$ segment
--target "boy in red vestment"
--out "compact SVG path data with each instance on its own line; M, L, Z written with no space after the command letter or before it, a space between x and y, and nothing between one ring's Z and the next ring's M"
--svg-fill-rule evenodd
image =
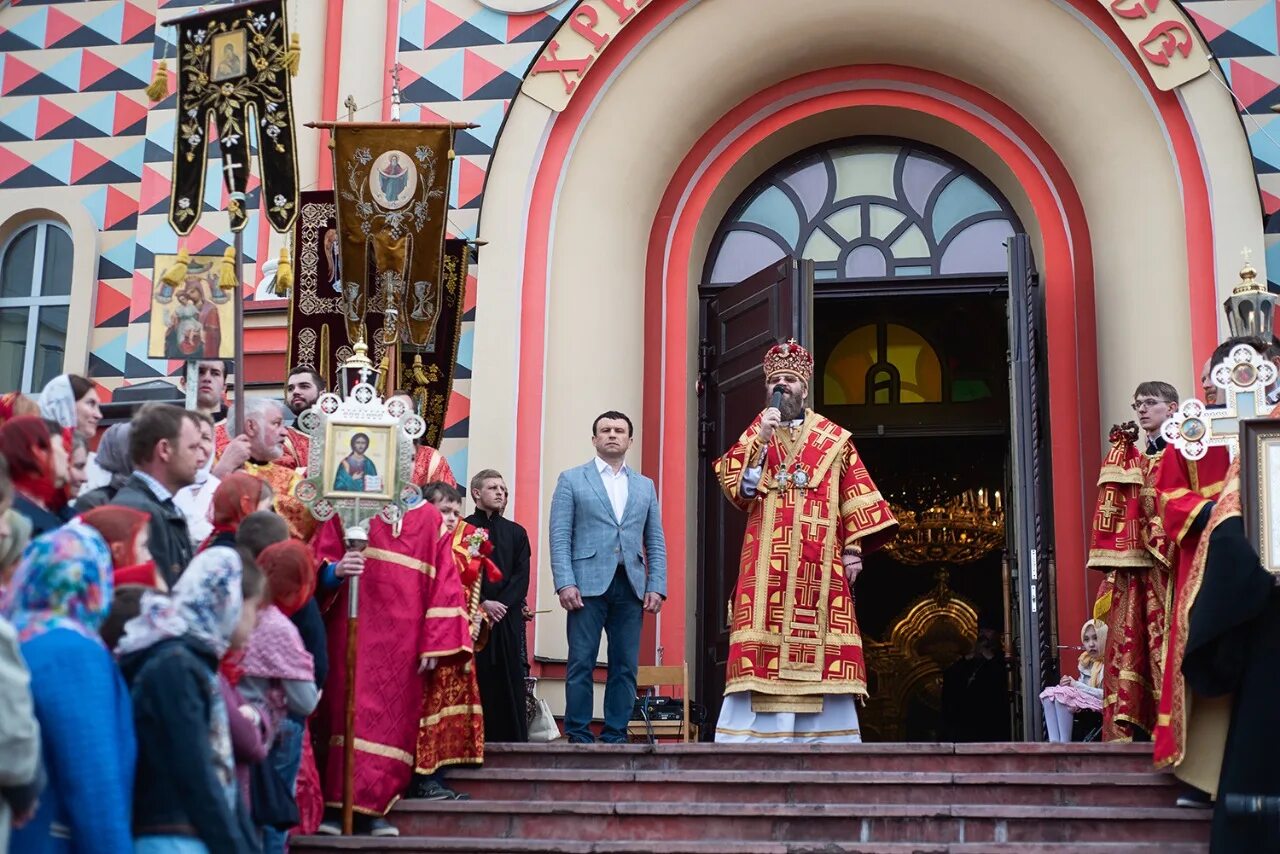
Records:
M425 502L407 512L399 525L393 527L378 517L370 523L360 579L357 654L354 790L355 810L362 818L356 829L379 836L399 835L383 817L411 785L427 674L433 668L472 658L471 625L449 538L443 534L443 520L439 511ZM327 811L319 832L337 834L343 789L348 595L351 583L344 582L327 605L328 652L331 666L319 712L317 731L327 735L327 754L322 764L323 789ZM336 561L346 554L342 524L333 518L319 530L312 546L319 560Z
M410 797L432 800L464 800L470 797L453 791L444 782L446 769L457 766L479 767L484 761L484 723L482 702L473 658L438 665L428 673L416 753L415 782ZM463 497L460 491L452 485L438 481L424 488L424 498L441 512L444 520L444 534L451 544L452 556L458 571L463 599L471 621L473 641L479 649L483 612L479 607L481 586L486 576L492 583L502 576L488 556L493 547L488 541L488 532L461 521Z
M1152 381L1138 385L1133 404L1144 436L1132 422L1112 429L1112 446L1102 466L1087 567L1108 572L1094 615L1107 623L1109 641L1104 652L1104 681L1103 739L1107 741L1132 741L1135 729L1150 735L1154 728L1163 670L1168 601L1172 584L1170 568L1176 559L1176 548L1165 535L1155 499L1154 474L1166 447L1159 429L1179 400L1176 389L1167 383Z

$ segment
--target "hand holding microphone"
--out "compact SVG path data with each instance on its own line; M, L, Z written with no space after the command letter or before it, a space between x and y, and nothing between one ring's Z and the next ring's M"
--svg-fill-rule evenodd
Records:
M781 423L781 413L780 408L785 388L780 384L773 387L768 407L762 412L760 438L763 443L769 442L775 430Z

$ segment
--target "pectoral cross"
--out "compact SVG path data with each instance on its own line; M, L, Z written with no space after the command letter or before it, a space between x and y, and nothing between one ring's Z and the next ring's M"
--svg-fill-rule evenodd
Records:
M1210 409L1197 399L1186 400L1161 427L1164 438L1179 449L1188 460L1200 460L1211 446L1226 446L1233 460L1238 453L1240 422L1269 414L1275 406L1267 401L1267 389L1277 381L1276 366L1248 345L1240 345L1233 348L1225 361L1213 367L1210 375L1214 384L1224 391L1225 407Z

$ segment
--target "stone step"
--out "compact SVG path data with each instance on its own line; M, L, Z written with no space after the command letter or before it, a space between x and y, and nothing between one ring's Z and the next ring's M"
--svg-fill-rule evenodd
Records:
M724 802L740 803L885 804L899 803L1170 807L1177 794L1176 782L1170 775L1151 772L1116 773L1096 772L1051 773L1037 772L955 773L944 771L796 771L785 769L762 774L732 770L637 770L542 768L488 768L476 771L456 770L449 775L450 786L479 800L578 801L673 803Z
M1108 842L1086 843L946 843L926 844L913 842L879 843L798 842L790 841L734 843L730 850L722 841L700 841L680 840L583 842L569 839L525 840L490 838L449 838L403 837L390 839L315 837L302 837L291 840L291 850L297 854L321 854L325 852L359 851L363 854L379 854L395 852L430 852L434 854L726 854L731 850L733 854L1131 854L1204 854L1208 847L1201 843L1122 843Z
M716 744L604 745L571 745L564 741L547 744L491 744L486 747L485 766L490 769L535 768L690 771L695 770L775 771L780 768L810 771L909 771L1078 773L1095 772L1148 772L1152 771L1150 744L1050 744L1026 743L964 744L769 745L733 745L731 750Z
M738 852L740 842L760 843L781 840L815 843L833 841L871 843L900 842L941 843L1102 842L1193 842L1207 839L1209 812L1176 808L962 804L864 804L855 806L826 804L590 802L464 801L445 802L401 801L390 816L405 837L495 837L518 840L574 839L585 843L618 840L718 840Z

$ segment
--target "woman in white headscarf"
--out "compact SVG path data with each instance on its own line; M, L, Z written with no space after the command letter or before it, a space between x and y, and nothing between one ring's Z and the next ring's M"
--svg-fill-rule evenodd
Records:
M62 427L72 429L85 444L86 448L91 446L102 418L99 398L95 387L90 380L76 374L64 374L56 377L45 386L40 396L39 404L41 416L57 423ZM110 481L110 476L98 466L95 453L89 452L85 465L86 480L79 493L72 493L71 498L86 491L94 489Z

